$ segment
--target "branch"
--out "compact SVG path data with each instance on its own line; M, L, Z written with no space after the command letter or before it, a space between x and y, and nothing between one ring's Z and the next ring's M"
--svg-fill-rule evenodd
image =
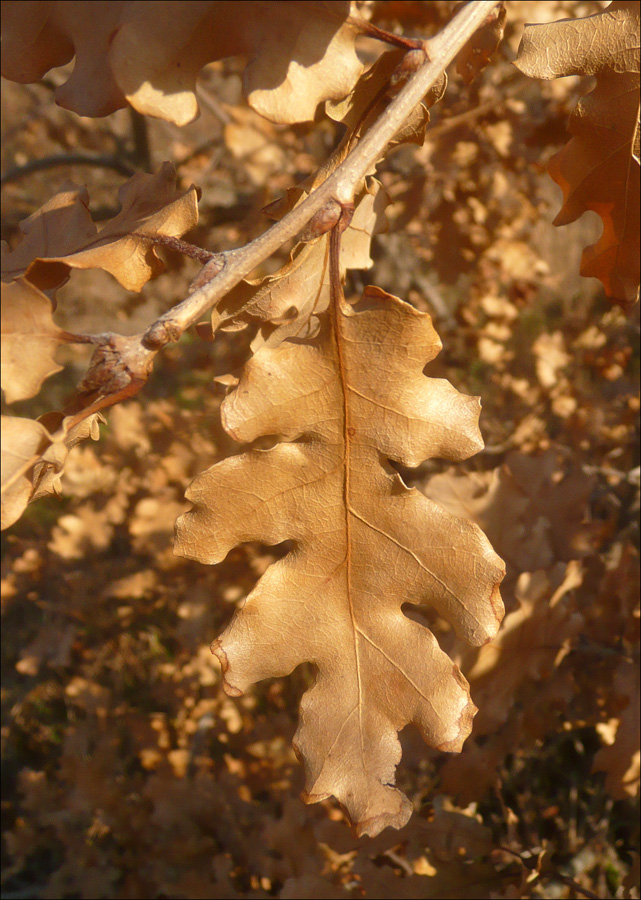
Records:
M428 60L410 79L384 113L336 170L300 204L262 235L241 249L216 254L218 274L157 320L146 332L145 343L154 348L175 339L196 322L219 300L284 243L295 236L324 204L335 198L342 206L352 202L355 188L370 168L378 162L386 147L449 64L497 4L497 0L472 0L440 33L427 42Z
M262 235L242 248L217 254L206 254L211 258L195 280L192 293L153 323L145 332L125 338L115 333L83 337L97 346L88 371L72 402L64 410L66 431L87 415L101 410L137 393L148 380L156 353L167 343L177 341L188 327L194 324L221 298L288 240L298 234L321 208L332 200L343 208L350 207L357 186L383 155L386 147L449 64L497 4L498 0L472 0L439 34L424 44L427 60L407 82L381 116L332 174L302 202ZM62 432L53 437L63 437Z

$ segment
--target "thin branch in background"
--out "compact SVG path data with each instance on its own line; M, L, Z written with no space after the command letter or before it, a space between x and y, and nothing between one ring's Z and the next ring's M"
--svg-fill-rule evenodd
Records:
M151 172L153 168L152 166L147 119L132 107L128 107L133 143L133 150L130 155L131 161L137 168L147 172Z
M217 118L223 125L229 124L233 122L232 116L227 112L223 106L213 94L206 90L201 85L197 85L196 92L198 102Z
M110 155L100 156L94 156L82 153L70 153L53 155L39 159L32 160L25 164L10 169L1 177L0 182L2 186L19 180L35 172L64 166L77 165L86 165L95 167L111 169L129 178L140 170L126 161Z
M497 849L498 849L516 858L526 869L533 874L529 877L534 881L544 881L557 880L574 890L577 894L590 900L601 900L598 895L580 885L575 880L556 871L550 871L543 873L537 871L537 866L540 864L535 851L519 852L500 844Z

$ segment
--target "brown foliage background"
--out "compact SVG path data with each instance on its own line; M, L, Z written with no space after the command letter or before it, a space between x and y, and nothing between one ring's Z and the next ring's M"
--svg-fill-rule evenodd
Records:
M429 621L441 645L462 667L481 712L460 756L432 752L407 728L398 782L417 810L407 827L371 838L354 838L332 801L306 808L298 798L304 779L291 749L297 705L311 674L301 666L291 678L260 683L236 701L224 696L209 645L280 549L244 544L213 570L172 555L173 522L185 510L184 487L203 468L237 450L219 424L220 395L211 378L237 369L247 357L252 333L220 334L211 345L189 337L167 350L144 395L110 411L99 442L76 446L63 477L63 498L38 501L3 538L3 895L51 897L571 897L580 886L602 897L638 897L638 826L635 815L638 792L638 310L627 314L605 301L599 282L577 275L583 248L599 236L600 225L588 216L563 229L550 226L559 206L558 192L544 172L544 163L567 142L567 118L589 82L578 77L545 82L527 79L510 66L524 21L590 14L599 3L510 3L504 53L468 88L454 77L444 104L435 106L425 147L399 146L378 169L389 198L389 231L375 238L372 271L350 273L349 294L371 281L432 314L445 348L427 374L447 378L463 393L482 395L485 451L454 470L433 460L402 475L443 506L480 524L509 569L502 590L508 612L498 639L480 650L459 645L445 620ZM3 85L3 169L15 171L4 187L3 230L12 244L18 223L68 181L88 184L93 216L112 216L123 175L106 166L57 165L31 172L30 159L79 152L111 156L124 168L154 171L164 158L177 164L181 187L201 186L200 221L188 238L213 250L242 245L266 227L260 210L321 165L337 141L341 127L326 118L314 125L274 126L241 104L241 66L233 60L212 64L200 78L201 119L183 128L120 110L101 120L83 119L51 104L51 92L64 77L54 70L43 85ZM77 271L63 290L56 322L71 330L134 332L183 295L198 265L167 250L168 269L136 296L101 271ZM452 3L374 3L374 21L426 34L451 13ZM48 407L61 402L89 350L66 347L65 369L47 382ZM38 414L31 400L14 405L20 415Z

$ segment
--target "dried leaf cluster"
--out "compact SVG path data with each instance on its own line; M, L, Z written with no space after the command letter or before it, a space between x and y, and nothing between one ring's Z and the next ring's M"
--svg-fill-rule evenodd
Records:
M498 4L459 55L446 111L443 78L387 138L385 153L360 157L442 46L398 33L432 34L457 15L453 4L247 3L185 4L105 4L98 23L86 4L48 3L42 20L22 4L5 4L3 73L26 85L75 56L76 66L55 80L58 104L84 116L149 114L153 146L178 162L134 174L118 191L118 208L96 215L96 196L116 197L98 168L90 190L60 179L53 200L48 179L21 173L7 179L8 210L21 210L22 184L43 201L31 216L16 215L2 262L3 424L3 527L11 526L3 576L6 624L19 634L5 658L10 702L3 753L11 774L5 882L19 890L31 870L41 896L539 896L582 888L607 896L635 897L631 803L638 794L638 467L638 409L631 335L638 293L638 4L557 4L573 18L527 26L514 71L497 49L502 36L515 54L524 22L544 4ZM17 141L101 149L111 133L53 108L44 131L40 111ZM266 214L282 235L329 183L348 184L350 193L317 205L269 269L260 250ZM548 170L564 192L557 226L597 211L604 233L546 230L540 209L552 207L539 166L554 151ZM6 104L25 102L30 88L9 86ZM597 277L612 305L575 275ZM595 90L559 78L595 74ZM592 846L597 863L579 868L583 845ZM373 266L378 287L367 286L359 272ZM479 429L479 393L483 395L485 450ZM444 470L438 459L465 461L469 466ZM54 492L68 501L27 505ZM181 242L188 232L215 252ZM200 339L178 339L197 321ZM626 831L623 846L601 837ZM227 388L221 404L212 376Z

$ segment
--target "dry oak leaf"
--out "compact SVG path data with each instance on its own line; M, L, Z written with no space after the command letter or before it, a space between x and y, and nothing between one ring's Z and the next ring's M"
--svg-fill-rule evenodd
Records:
M414 467L428 457L467 458L483 447L478 429L479 399L462 395L445 380L424 377L423 368L442 348L429 316L377 288L368 287L356 310L344 303L324 318L315 342L283 342L277 349L263 348L250 359L237 386L222 403L223 426L236 440L248 442L265 435L278 435L280 442L268 451L253 450L223 461L196 477L186 494L195 506L177 521L176 553L207 563L219 563L237 543L258 540L270 545L293 539L295 547L284 559L270 566L213 648L223 667L225 692L236 697L257 680L288 674L305 661L317 668L313 686L302 698L294 749L306 765L305 801L311 803L334 795L347 810L359 833L374 836L387 826L402 827L411 815L411 802L392 785L401 751L396 732L413 721L426 741L441 750L459 751L470 730L475 709L465 680L428 629L404 616L402 603L429 604L452 623L461 637L479 646L495 636L504 612L498 588L505 569L478 526L452 516L415 490L406 487L387 459Z
M98 231L88 208L89 198L85 188L72 188L59 193L19 226L26 237L13 251L2 250L2 280L10 281L24 274L31 283L44 290L57 286L66 280L71 268L101 268L113 275L125 289L139 292L148 280L163 271L164 265L149 242L131 232L155 234L179 237L195 225L198 219L197 190L193 185L185 191L176 190L176 174L172 165L165 161L156 174L137 173L117 191L122 210Z
M49 298L22 277L10 284L2 284L2 302L0 306L1 336L2 355L1 360L1 382L6 401L10 403L30 398L37 394L44 380L63 368L55 362L54 353L66 333L52 322L53 304Z
M69 451L78 444L88 439L95 441L99 440L100 434L99 424L106 421L100 413L95 413L77 421L75 415L64 416L61 412L54 411L39 417L39 422L46 427L53 436L54 442L35 462L32 478L33 488L30 502L53 493L58 494L62 493L61 484L62 473L67 461Z
M32 482L27 473L33 468L34 460L52 444L52 437L41 424L33 420L20 417L2 416L2 437L1 528L5 529L19 519L28 503L33 489Z
M506 19L506 11L504 3L499 3L493 7L483 23L459 53L457 57L456 67L465 84L471 84L480 73L489 63L492 56L496 51L504 35Z
M340 99L350 91L363 69L354 48L358 28L346 21L350 13L349 0L288 0L244 0L241 15L237 2L111 2L96 0L92 3L53 2L27 5L16 2L3 3L3 76L25 84L39 79L52 67L66 64L76 55L74 72L56 91L56 102L84 116L104 116L130 103L138 112L185 125L199 114L194 90L199 72L208 63L232 56L245 56L249 60L244 73L244 92L252 108L272 121L290 123L313 120L318 104L328 99Z
M2 416L2 457L1 514L0 530L4 530L18 520L30 501L57 491L60 478L69 450L79 442L89 437L96 441L99 436L99 415L92 415L76 424L72 424L73 416L61 418L60 414L48 414L38 421L16 416ZM46 427L53 424L59 427Z
M598 242L583 251L580 274L600 279L609 298L622 303L632 303L638 300L640 269L639 180L640 152L639 123L639 2L614 2L602 12L586 18L526 26L516 65L528 76L548 79L575 74L594 74L597 87L580 102L569 121L570 142L549 161L549 173L563 190L563 205L553 224L563 225L574 221L587 210L594 210L603 220L603 232Z

